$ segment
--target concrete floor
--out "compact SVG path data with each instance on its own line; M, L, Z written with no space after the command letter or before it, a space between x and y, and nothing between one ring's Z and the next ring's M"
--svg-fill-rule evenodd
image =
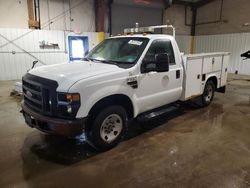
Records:
M213 102L209 107L200 109L192 105L186 105L176 112L170 115L160 117L145 124L133 122L130 127L127 139L115 148L104 153L98 153L80 140L70 140L46 135L26 126L20 112L19 100L9 96L12 82L0 82L0 187L74 187L183 187L250 187L250 80L242 80L238 77L230 77L226 95L217 93Z

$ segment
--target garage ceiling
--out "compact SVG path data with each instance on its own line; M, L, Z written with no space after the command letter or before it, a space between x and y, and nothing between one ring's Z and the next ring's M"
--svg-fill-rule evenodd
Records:
M190 6L198 8L204 5L213 1L215 0L172 0L172 2L174 4L182 4L180 5ZM170 2L171 0L167 0Z
M182 1L195 3L199 1L203 1L201 0L182 0Z

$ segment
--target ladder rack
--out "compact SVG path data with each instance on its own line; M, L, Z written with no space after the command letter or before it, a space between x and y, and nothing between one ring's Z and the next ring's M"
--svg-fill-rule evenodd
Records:
M154 31L155 29L170 28L172 29L172 34L175 39L175 27L172 25L161 25L153 26L143 27L139 27L139 25L140 24L136 23L136 27L134 28L128 28L124 29L124 33L126 34L143 33L154 33Z

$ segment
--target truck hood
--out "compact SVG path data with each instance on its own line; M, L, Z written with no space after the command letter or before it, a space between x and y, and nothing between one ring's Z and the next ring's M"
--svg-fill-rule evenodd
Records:
M60 89L58 90L67 90L75 83L80 80L90 78L98 75L99 76L103 74L109 73L112 72L117 72L123 70L123 69L115 65L102 63L92 62L83 61L81 62L77 62L58 64L53 65L43 66L30 70L29 73L33 75L57 81L59 85Z

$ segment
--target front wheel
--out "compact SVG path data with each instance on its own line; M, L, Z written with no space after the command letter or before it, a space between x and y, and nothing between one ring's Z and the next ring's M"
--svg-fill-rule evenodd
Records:
M95 116L90 129L87 133L87 137L93 146L99 150L107 150L113 147L119 143L122 139L124 135L127 125L127 114L125 110L122 106L112 106L105 108L101 111Z
M215 90L215 86L213 82L211 80L207 81L207 82L204 89L203 93L200 98L201 102L202 107L203 106L207 106L212 102L214 95Z

